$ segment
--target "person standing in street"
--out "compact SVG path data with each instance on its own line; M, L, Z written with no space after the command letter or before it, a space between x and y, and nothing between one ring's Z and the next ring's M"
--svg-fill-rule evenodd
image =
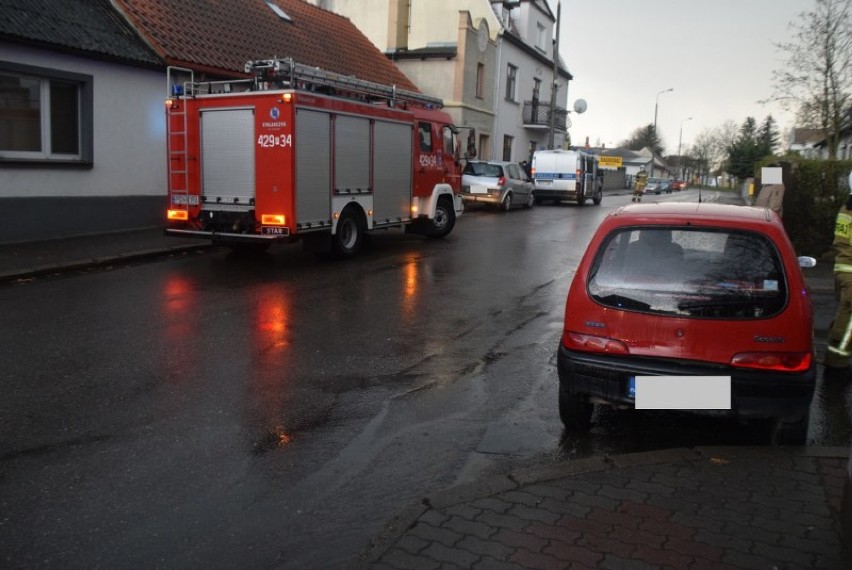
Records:
M766 208L777 212L781 217L783 212L783 200L785 189L784 184L767 184L762 186L761 190L755 201L755 206Z
M644 194L645 188L647 184L648 177L644 165L640 167L639 172L635 175L634 190L632 201L637 202L641 202L642 195Z
M852 371L849 364L849 357L852 352L852 172L850 172L848 182L849 194L845 203L841 208L836 217L833 245L836 253L834 269L835 281L835 291L838 298L838 308L830 331L824 363L824 379L831 381L852 381Z

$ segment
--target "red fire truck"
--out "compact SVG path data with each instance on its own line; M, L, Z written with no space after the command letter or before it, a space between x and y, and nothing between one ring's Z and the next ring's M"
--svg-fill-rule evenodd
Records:
M177 79L189 70L169 68L169 96L167 100L168 184L167 235L204 238L239 249L264 249L274 242L301 239L309 250L350 258L358 252L366 230L405 226L406 230L432 237L446 237L462 212L458 134L440 99L342 75L286 60L248 61L245 71L252 79L196 83L189 74L181 84Z

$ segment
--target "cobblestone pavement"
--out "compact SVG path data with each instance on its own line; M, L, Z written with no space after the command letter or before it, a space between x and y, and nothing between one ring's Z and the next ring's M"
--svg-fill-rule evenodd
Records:
M842 549L839 520L848 450L833 448L760 448L726 447L669 450L590 459L513 473L509 477L447 492L424 501L393 520L354 567L378 570L403 569L545 569L590 568L625 569L675 568L680 569L852 569L852 557Z

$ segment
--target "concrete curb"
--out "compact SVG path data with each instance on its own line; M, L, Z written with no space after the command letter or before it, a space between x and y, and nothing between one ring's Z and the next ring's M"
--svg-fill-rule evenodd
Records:
M57 263L53 263L22 268L0 271L0 283L13 282L48 275L52 275L98 267L108 266L119 262L124 263L135 261L190 253L205 250L216 247L214 244L200 243L196 244L169 246L165 248L153 248L90 258L85 258Z

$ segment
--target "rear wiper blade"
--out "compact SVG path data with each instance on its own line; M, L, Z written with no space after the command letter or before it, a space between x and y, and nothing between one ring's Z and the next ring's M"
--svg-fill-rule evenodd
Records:
M650 309L650 304L625 296L616 294L609 294L611 295L597 297L600 301L608 305L628 309L646 311Z
M722 308L727 308L745 305L750 305L755 304L755 299L751 298L729 298L725 299L704 300L686 301L680 302L677 306L679 310L703 309Z

